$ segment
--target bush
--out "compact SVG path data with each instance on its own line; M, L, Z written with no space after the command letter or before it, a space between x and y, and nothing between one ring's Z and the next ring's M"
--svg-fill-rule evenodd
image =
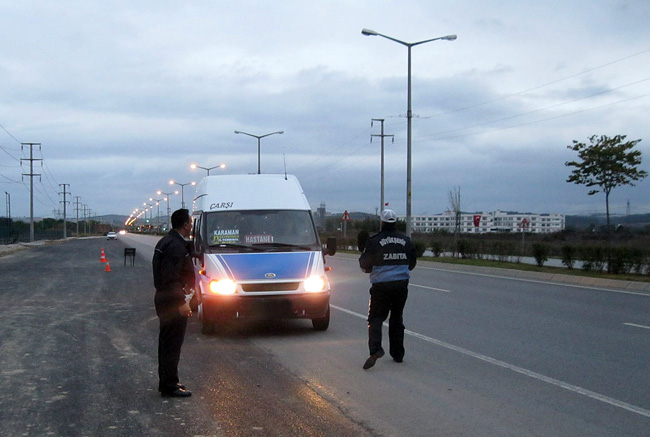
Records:
M417 259L418 258L422 257L426 249L426 244L421 241L417 240L413 241L413 243L416 255Z
M580 258L583 262L583 270L588 271L592 270L602 272L605 264L606 254L605 249L601 246L585 246L580 248L579 253Z
M474 240L462 239L457 242L457 251L460 255L462 259L473 259L478 257L478 250L479 244Z
M561 249L562 264L566 266L568 269L572 269L576 260L577 251L575 247L570 245L564 245Z
M550 251L550 247L548 245L540 243L536 243L532 245L532 252L538 266L542 267L544 263L548 260L548 256Z
M643 274L645 266L648 261L648 255L646 251L638 247L634 247L630 249L631 251L631 256L632 268L636 274Z
M614 274L629 274L634 270L638 273L642 272L646 257L644 251L638 248L617 247L611 249L609 253L609 271Z
M438 241L432 241L431 244L431 250L433 254L434 257L440 257L443 252L444 252L444 248L442 242Z
M515 244L511 242L505 241L493 241L490 246L491 246L490 252L495 260L502 262L508 262L510 257L515 251Z

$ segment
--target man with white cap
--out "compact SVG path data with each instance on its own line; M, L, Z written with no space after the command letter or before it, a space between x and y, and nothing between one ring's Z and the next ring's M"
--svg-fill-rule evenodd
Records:
M377 359L381 358L385 353L382 347L382 325L390 313L389 324L389 352L395 362L402 363L404 355L404 337L403 310L407 299L410 274L416 264L416 258L415 251L410 238L396 231L396 224L397 218L394 211L386 209L381 212L381 232L369 238L359 259L360 266L363 271L370 274L371 287L368 320L369 350L370 354L363 366L364 370L374 366Z

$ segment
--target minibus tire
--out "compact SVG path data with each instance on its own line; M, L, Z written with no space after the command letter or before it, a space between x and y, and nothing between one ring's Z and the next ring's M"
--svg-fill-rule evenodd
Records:
M313 319L312 320L313 329L317 331L325 331L328 329L330 320L330 310L329 305L325 316L321 318L317 318Z

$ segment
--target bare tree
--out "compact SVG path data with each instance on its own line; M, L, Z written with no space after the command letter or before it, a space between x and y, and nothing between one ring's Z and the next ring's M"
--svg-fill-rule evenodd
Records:
M449 192L449 197L452 211L454 215L454 241L453 254L456 258L457 250L457 243L458 237L460 233L461 217L461 191L460 186L456 188Z

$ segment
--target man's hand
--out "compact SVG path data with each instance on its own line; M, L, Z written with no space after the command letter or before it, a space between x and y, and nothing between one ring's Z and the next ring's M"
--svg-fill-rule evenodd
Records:
M186 303L179 307L178 306L179 313L184 316L187 317L192 317L192 311L188 303Z

